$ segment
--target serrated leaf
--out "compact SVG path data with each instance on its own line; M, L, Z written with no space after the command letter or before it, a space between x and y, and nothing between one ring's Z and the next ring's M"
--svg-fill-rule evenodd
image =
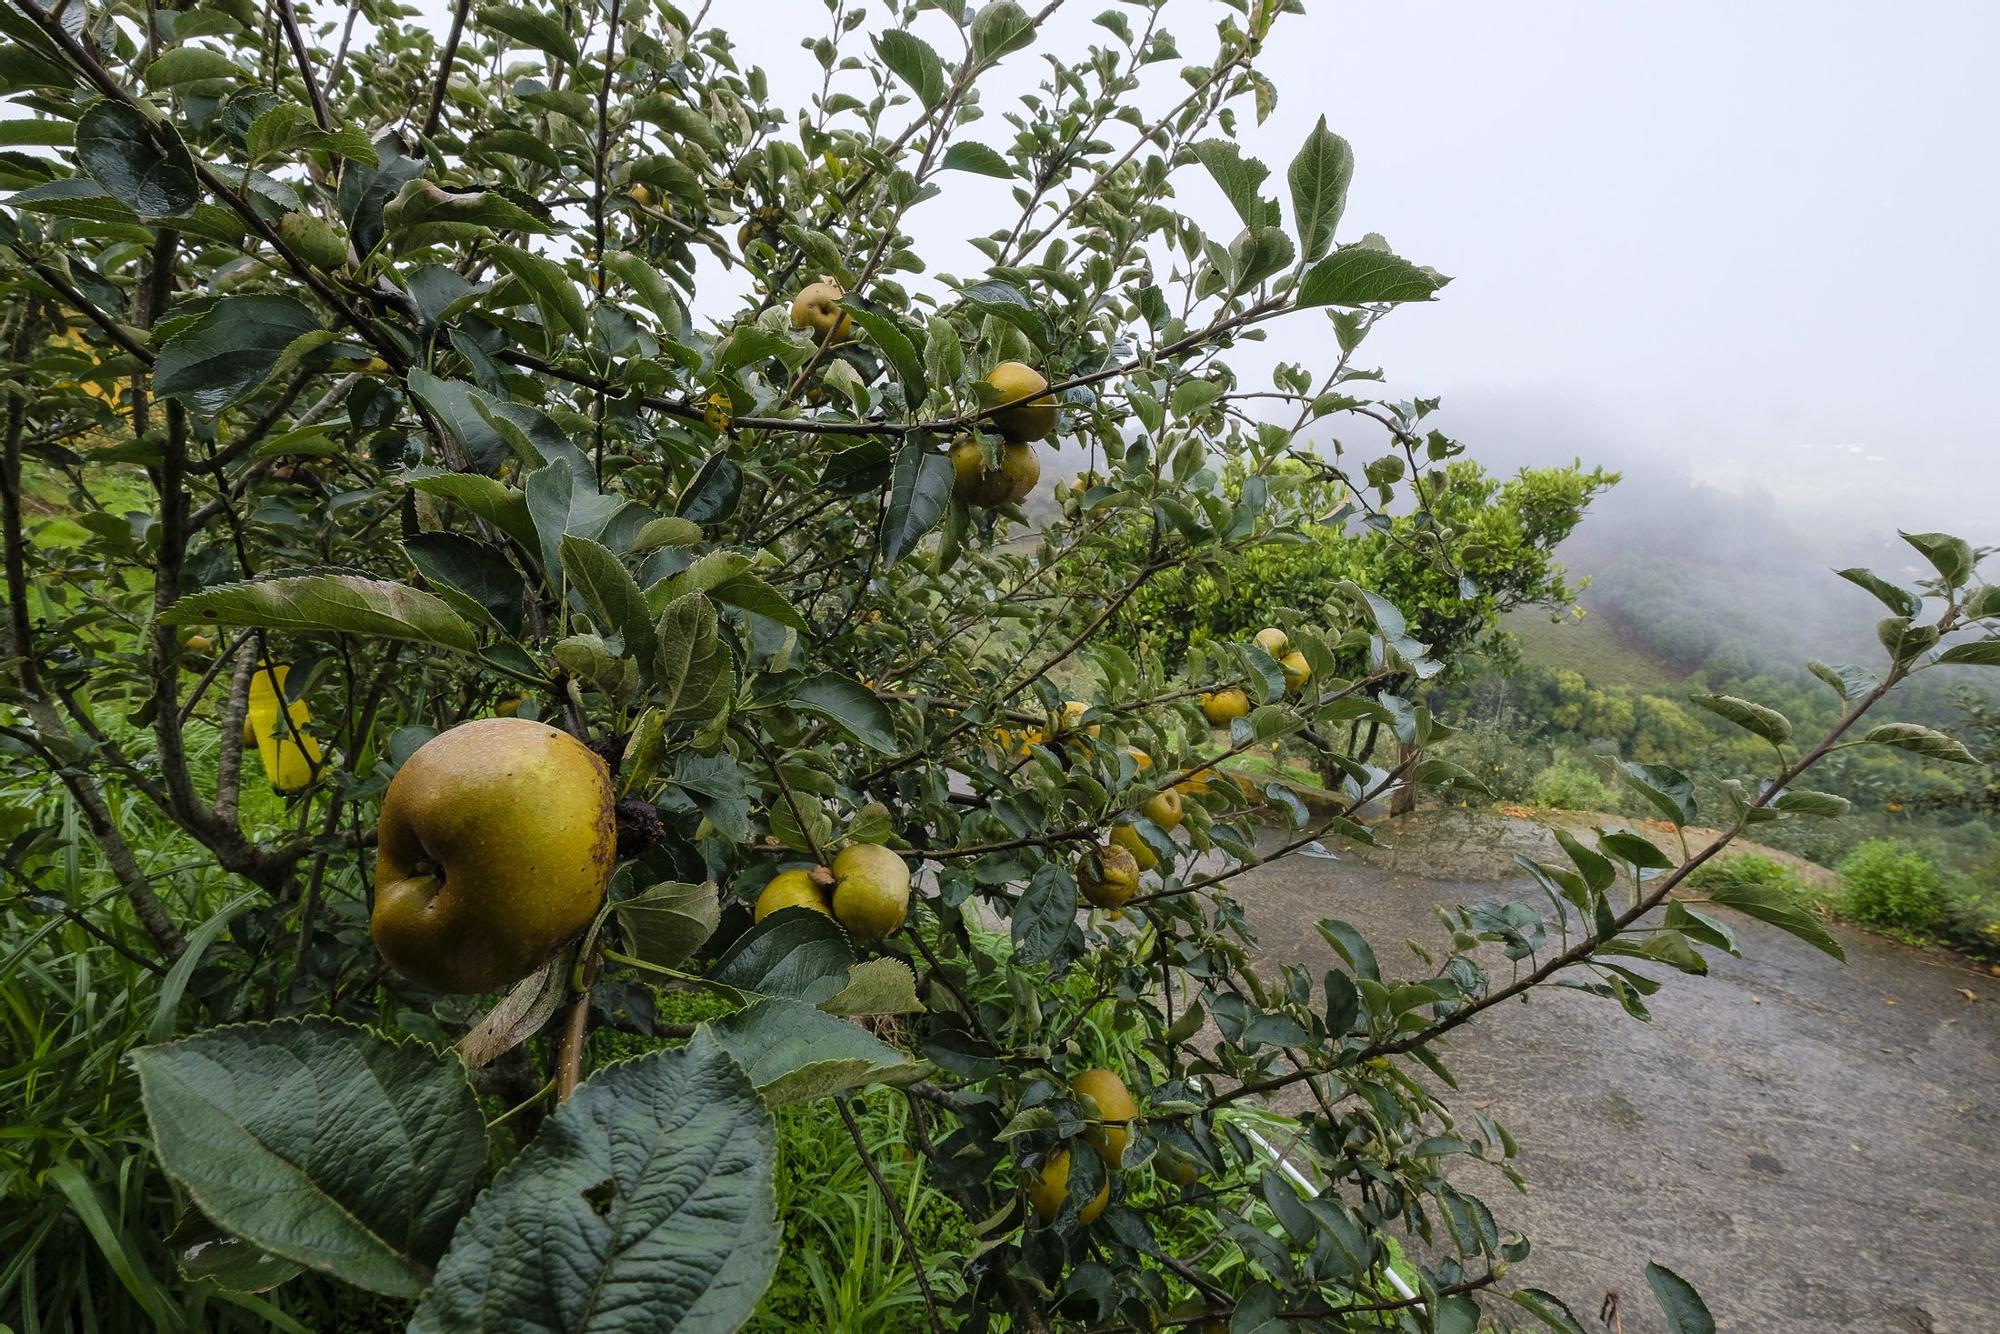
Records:
M654 626L645 598L631 573L614 553L597 541L566 534L560 540L560 558L564 573L583 598L600 630L621 633L626 655L637 660L648 675L656 665Z
M719 637L716 610L703 594L688 592L666 605L655 626L655 682L658 704L670 721L712 718L724 705L734 690L734 666L728 650Z
M206 415L214 415L255 391L268 378L297 339L321 329L318 317L298 299L281 295L241 295L223 298L191 324L176 328L159 352L154 374L154 391L162 397L181 398Z
M159 618L164 624L180 626L208 624L285 630L304 633L334 632L429 643L469 653L478 647L472 628L442 599L407 585L355 575L323 574L224 584L184 597Z
M1771 803L1773 808L1791 814L1830 818L1841 818L1851 809L1851 802L1846 798L1828 793L1804 789L1788 789Z
M1793 725L1785 715L1774 709L1734 696L1715 694L1696 694L1689 697L1692 702L1739 727L1776 745L1782 744L1790 739L1793 733Z
M515 5L481 4L476 11L478 24L485 29L508 36L574 66L581 60L581 54L576 41L559 18L548 12Z
M1656 1263L1649 1263L1645 1271L1648 1284L1667 1316L1669 1334L1716 1334L1715 1322L1695 1288L1674 1272Z
M1600 830L1599 846L1607 855L1643 869L1665 870L1673 867L1674 861L1648 839L1629 830Z
M970 140L953 143L947 148L940 162L940 170L956 170L1003 179L1013 179L1019 174L1013 164L999 152L984 144Z
M165 52L147 66L144 77L149 87L162 88L203 80L234 80L246 77L247 71L236 61L219 51L195 46L179 46Z
M914 92L922 106L928 110L937 107L948 91L949 81L941 59L933 48L906 29L891 27L875 37L875 47L883 63Z
M416 1334L455 1334L504 1327L522 1334L643 1334L669 1328L684 1334L728 1334L749 1318L775 1270L780 1247L775 1198L776 1128L743 1068L711 1036L699 1032L687 1046L612 1065L585 1082L483 1194L463 1222L409 1328Z
M972 22L970 35L973 55L982 64L1031 44L1035 31L1034 20L1014 0L996 0L980 7Z
M1977 757L1959 741L1939 731L1915 723L1885 723L1873 727L1859 739L1862 744L1877 744L1911 752L1929 758L1954 763L1979 764Z
M210 1219L272 1254L392 1297L421 1295L485 1163L485 1131L478 1107L457 1061L414 1040L397 1041L344 1021L319 1017L273 1024L224 1027L168 1044L141 1048L130 1055L161 1162Z
M1259 191L1270 170L1260 162L1245 157L1237 143L1224 139L1210 139L1195 143L1190 150L1207 170L1246 227L1253 228L1273 225L1280 221L1276 203L1261 196Z
M562 268L550 260L519 247L495 242L486 246L486 253L526 289L540 312L543 325L553 334L565 327L578 334L587 334L589 326L581 295Z
M714 601L761 616L803 633L810 632L811 626L783 595L762 579L750 573L739 573L716 583L707 590L708 596Z
M1302 257L1309 262L1319 259L1331 245L1335 230L1343 213L1354 164L1353 151L1345 139L1329 130L1323 114L1287 172Z
M892 467L890 491L881 523L880 543L884 567L890 567L914 549L923 536L936 526L948 505L955 473L950 461L912 436L897 453Z
M1625 779L1676 828L1686 825L1694 818L1694 790L1692 780L1684 773L1670 766L1641 764L1622 760L1618 766Z
M813 1004L839 991L856 959L845 931L831 917L801 907L773 912L734 942L707 974L710 982L729 988L746 997L772 996Z
M894 753L898 747L892 716L886 707L872 692L852 679L828 672L802 682L792 691L792 706L830 721L867 748L883 753Z
M1301 308L1332 305L1351 306L1428 300L1451 279L1404 259L1387 250L1356 243L1336 250L1311 267L1300 282L1295 304Z
M1876 687L1879 683L1876 677L1865 669L1851 664L1829 664L1814 660L1808 663L1808 669L1818 678L1835 690L1843 700L1850 700L1865 694Z
M176 131L164 121L152 121L135 108L108 98L94 104L78 120L75 133L76 157L86 172L111 196L142 217L180 218L192 214L201 197L192 157Z
M719 923L721 907L715 883L664 882L652 886L636 896L614 902L613 909L628 953L656 965L673 968L691 956L714 932Z
M1710 891L1708 901L1718 905L1732 908L1779 928L1837 959L1845 960L1844 950L1810 910L1785 891L1769 885L1745 881L1718 886Z
M914 976L909 967L900 960L882 957L857 963L850 969L847 983L841 990L819 1002L818 1008L832 1014L850 1016L915 1013L924 1008L916 993Z
M2000 665L2000 637L1954 644L1938 653L1936 661L1940 663L1974 665Z
M848 1021L794 1000L768 999L701 1027L740 1061L766 1102L773 1107L856 1090L881 1081L905 1082L920 1075L928 1066Z
M453 500L515 540L530 553L540 553L538 536L523 492L490 477L471 473L412 470L404 475L405 482L413 489Z
M921 404L928 393L922 360L914 343L905 331L888 317L863 308L851 300L842 302L843 308L889 362L904 386L907 401L913 405Z
M1958 588L1969 580L1976 566L1977 558L1972 546L1963 539L1948 534L1933 532L1920 533L1898 532L1903 539L1922 554L1938 573L1942 582L1949 588Z
M1854 567L1836 571L1838 576L1868 591L1892 611L1905 620L1915 616L1921 609L1921 599L1915 594L1881 578L1865 568Z

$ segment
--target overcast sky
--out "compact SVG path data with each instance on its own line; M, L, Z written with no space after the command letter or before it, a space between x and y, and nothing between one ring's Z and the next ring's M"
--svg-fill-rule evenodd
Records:
M1880 525L1961 527L1972 538L2000 541L2000 404L1993 392L2000 282L1992 239L2000 190L2000 92L1990 61L2000 42L2000 5L1922 0L1893 6L1856 0L1380 0L1371 4L1307 0L1308 15L1287 17L1262 64L1279 87L1278 111L1245 142L1278 176L1318 115L1353 143L1358 164L1340 239L1378 230L1403 254L1455 276L1437 303L1397 312L1369 342L1398 392L1444 397L1447 427L1497 462L1585 460L1681 471L1732 490L1768 488L1789 508L1824 502ZM723 0L710 13L733 26L741 55L805 97L819 77L798 39L825 30L821 0ZM1009 215L1005 184L954 174L955 195L923 205L910 222L935 268L969 275L981 260L961 239ZM986 90L989 118L967 133L1004 145L999 109L1043 72L1038 54L1014 54ZM1103 33L1089 22L1112 0L1069 0L1038 48L1075 52ZM1187 0L1169 21L1189 58L1211 51L1219 5ZM1219 195L1195 172L1182 202L1227 236L1235 224ZM1323 322L1307 315L1294 328L1314 358L1328 341ZM929 14L915 28L943 46L942 19Z

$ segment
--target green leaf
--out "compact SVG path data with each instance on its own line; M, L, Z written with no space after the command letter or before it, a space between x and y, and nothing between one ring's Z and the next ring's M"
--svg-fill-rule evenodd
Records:
M222 1229L193 1208L183 1213L165 1240L182 1273L193 1281L210 1280L220 1287L235 1292L264 1292L283 1283L300 1273L300 1265L271 1255Z
M1796 815L1805 815L1826 818L1841 818L1851 809L1851 802L1846 798L1823 792L1804 789L1788 789L1771 803L1774 809Z
M162 88L204 80L237 80L254 74L226 55L213 49L191 46L180 46L168 50L148 65L144 76L149 88Z
M983 64L1027 46L1032 42L1035 32L1034 20L1013 0L996 0L980 7L971 24L971 43L974 59Z
M1322 937L1344 960L1356 978L1379 983L1381 979L1378 964L1372 948L1361 934L1349 923L1334 918L1317 922L1316 927Z
M1010 934L1017 961L1025 964L1055 958L1076 932L1074 920L1079 906L1079 890L1074 877L1059 865L1052 862L1042 864L1012 908Z
M142 217L177 218L192 214L201 197L192 157L176 131L163 121L156 122L124 103L107 99L97 102L78 119L75 135L77 159L87 173L112 196Z
M441 598L406 585L357 575L316 574L219 585L182 598L159 618L163 624L181 626L208 624L312 632L353 633L380 639L398 639L432 644L469 653L478 647L472 628Z
M523 1334L643 1334L670 1328L681 1334L728 1334L749 1318L775 1271L780 1240L775 1204L776 1128L742 1067L712 1037L699 1032L686 1048L656 1051L606 1068L580 1086L468 1213L409 1328L415 1334L457 1334L501 1327Z
M1785 891L1774 886L1744 881L1719 886L1710 892L1708 901L1721 906L1733 908L1759 920L1772 924L1837 959L1845 961L1844 950L1810 910Z
M924 355L925 369L930 382L947 389L956 384L963 372L963 349L956 330L950 321L934 314L927 322ZM870 440L849 453L870 449L887 449L881 440Z
M182 399L204 414L214 415L254 392L278 366L294 341L321 329L318 317L298 299L282 295L241 295L222 298L192 323L176 327L158 353L153 390L161 396Z
M822 718L836 726L867 748L883 753L894 753L898 748L893 719L887 708L870 690L851 679L832 672L807 679L795 688L790 701L793 707Z
M690 957L714 932L720 920L720 902L715 883L662 882L629 899L614 902L613 907L627 952L652 964L672 968Z
M403 478L412 489L450 499L512 538L531 554L540 552L538 536L523 492L494 478L472 473L410 470Z
M1963 600L1962 609L1966 619L1976 620L2000 616L2000 584L1987 584L1970 591Z
M1696 694L1689 697L1692 702L1743 729L1776 745L1780 745L1789 740L1793 733L1793 725L1787 717L1775 709L1733 696L1714 694Z
M479 409L479 403L487 397L474 386L464 381L443 379L419 367L412 367L406 378L407 388L457 441L474 470L491 473L514 454L507 439Z
M1954 763L1979 764L1977 757L1959 741L1939 731L1915 723L1885 723L1873 727L1859 739L1862 744L1877 744L1911 752L1932 759Z
M739 573L716 583L705 591L712 600L768 619L803 633L810 633L811 626L783 595L762 579L750 573Z
M670 720L697 719L708 721L725 705L735 688L733 661L718 632L718 621L714 605L699 592L685 594L666 605L655 626L656 661L654 676L659 705Z
M1190 418L1203 411L1219 399L1224 391L1219 382L1203 378L1189 378L1175 386L1169 400L1171 411L1176 418Z
M1314 265L1301 280L1296 299L1297 307L1346 306L1428 300L1451 279L1404 259L1381 247L1360 243L1339 248Z
M1836 571L1838 576L1870 592L1892 611L1906 620L1917 615L1921 608L1921 599L1914 593L1886 581L1865 568L1854 567Z
M898 451L893 465L890 492L882 520L880 543L885 568L893 565L915 548L919 540L937 524L948 505L955 473L949 460L912 437Z
M796 1000L768 999L701 1027L741 1062L768 1105L773 1107L848 1092L881 1082L909 1082L929 1067L856 1025Z
M740 501L743 483L743 470L727 456L726 447L717 449L703 464L677 501L676 515L697 524L704 525L723 521L734 513Z
M547 220L494 191L450 192L425 179L409 182L383 212L384 228L399 250L413 249L434 243L462 240L487 232L521 232L538 235L555 230Z
M875 47L884 64L914 92L922 106L929 110L939 105L948 92L949 81L941 59L932 47L904 28L888 28L875 39Z
M1645 1273L1648 1283L1667 1316L1669 1334L1715 1334L1716 1324L1695 1288L1674 1272L1656 1263L1648 1263Z
M597 541L566 534L560 540L560 557L564 574L581 594L600 630L621 634L626 655L635 658L649 675L655 664L654 625L645 598L630 572L615 554Z
M1647 765L1629 761L1620 761L1618 766L1625 779L1676 828L1684 826L1694 818L1694 790L1692 780L1680 770L1664 765Z
M829 916L803 908L786 908L771 914L737 939L707 973L708 980L747 997L767 996L797 1000L810 1005L835 994L845 985L856 959L845 931Z
M1940 663L1953 663L1971 665L2000 665L2000 638L1989 638L1981 640L1959 643L1946 648L1938 654L1936 661Z
M892 320L848 300L841 303L844 309L887 359L904 385L907 401L912 405L921 404L928 393L922 360L914 343L907 333Z
M648 521L634 538L631 549L634 554L642 555L666 547L690 547L701 541L702 531L700 525L682 516L667 516Z
M588 323L581 295L562 268L551 260L516 246L494 243L485 248L496 263L527 289L539 311L544 327L554 334L561 325L580 335L588 332Z
M1808 670L1836 691L1843 700L1853 700L1875 688L1879 683L1876 677L1865 669L1851 664L1828 664L1814 660L1808 663Z
M819 1003L818 1008L832 1014L850 1016L915 1013L925 1009L916 993L914 976L908 966L898 959L879 957L855 964L849 971L847 983L842 989Z
M1970 580L1977 563L1977 558L1971 545L1963 539L1947 534L1934 532L1912 533L1898 531L1900 536L1923 555L1936 570L1942 582L1949 588L1958 588Z
M940 163L941 170L956 170L1003 179L1013 179L1019 174L1014 165L999 152L984 144L970 140L953 143L945 152Z
M1270 170L1260 162L1243 156L1238 144L1222 138L1199 141L1192 146L1191 152L1209 172L1246 227L1253 228L1269 226L1280 222L1280 214L1276 203L1261 196L1259 191Z
M1335 230L1343 213L1354 166L1353 152L1346 140L1330 131L1323 114L1287 172L1302 257L1309 262L1319 259L1331 245Z
M1601 893L1612 885L1617 877L1616 868L1612 861L1601 854L1584 846L1569 832L1559 828L1554 832L1558 842L1582 876L1585 884L1592 893Z
M298 1021L225 1027L130 1055L162 1165L211 1219L272 1254L392 1297L421 1295L486 1161L483 1118L457 1061L414 1040L396 1041L344 1021L318 1017Z
M549 12L515 5L483 4L477 8L477 23L483 28L507 36L574 66L580 62L581 54L576 41L559 19Z
M1609 856L1643 869L1663 870L1672 868L1675 862L1648 839L1629 830L1600 831L1599 846Z
M1896 663L1909 663L1930 650L1942 636L1940 630L1934 625L1911 624L1902 618L1892 616L1878 621L1876 631L1878 640Z

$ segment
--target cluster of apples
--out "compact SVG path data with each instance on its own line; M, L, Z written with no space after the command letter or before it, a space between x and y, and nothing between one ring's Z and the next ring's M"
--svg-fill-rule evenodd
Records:
M1004 440L997 460L989 464L985 445L971 433L958 437L948 453L954 469L954 498L969 506L986 507L1025 500L1040 479L1041 467L1032 442L1050 437L1057 423L1057 404L1043 375L1021 362L1005 361L995 366L985 379L1002 405L985 420ZM834 278L825 275L797 292L789 312L793 330L810 330L822 345L844 342L852 334L852 319L841 304L846 292Z
M1283 673L1288 693L1298 694L1311 679L1311 667L1302 652L1292 647L1288 634L1278 627L1265 627L1254 636L1254 642L1278 662ZM1202 693L1199 703L1204 716L1213 728L1227 728L1234 720L1247 716L1251 709L1249 697L1241 687L1229 686L1215 691Z
M1122 1170L1123 1153L1131 1138L1131 1123L1138 1115L1138 1106L1121 1078L1113 1071L1101 1067L1087 1070L1072 1078L1071 1090L1095 1104L1099 1117L1084 1136L1111 1172ZM1068 1197L1068 1182L1072 1167L1070 1149L1058 1146L1043 1161L1038 1170L1028 1174L1026 1189L1029 1201L1044 1224L1054 1221ZM1080 1208L1079 1219L1085 1224L1093 1223L1109 1204L1110 1184L1108 1178L1092 1200Z
M832 917L857 940L872 944L898 929L906 918L912 880L906 862L891 850L879 845L856 843L841 850L833 859L831 867L783 870L768 883L754 904L753 917L755 923L784 908L802 908Z

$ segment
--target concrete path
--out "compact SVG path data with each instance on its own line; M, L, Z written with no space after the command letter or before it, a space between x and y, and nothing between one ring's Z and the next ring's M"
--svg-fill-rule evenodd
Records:
M1716 957L1707 978L1668 974L1648 1024L1630 1019L1611 1001L1553 988L1495 1009L1455 1036L1448 1055L1464 1108L1484 1110L1516 1135L1531 1193L1522 1197L1490 1172L1477 1185L1504 1227L1526 1232L1536 1249L1510 1277L1559 1294L1590 1325L1607 1291L1621 1292L1625 1334L1665 1329L1642 1272L1655 1259L1697 1284L1724 1332L1871 1331L1995 1334L2000 1324L2000 982L1949 956L1927 954L1836 926L1849 958L1845 967L1779 930L1727 913L1745 958ZM1312 927L1325 916L1350 920L1372 940L1386 973L1420 971L1402 940L1442 946L1435 906L1510 896L1547 903L1525 879L1441 880L1386 866L1294 856L1242 876L1235 889L1263 943L1263 965L1297 961L1323 971L1335 958Z

